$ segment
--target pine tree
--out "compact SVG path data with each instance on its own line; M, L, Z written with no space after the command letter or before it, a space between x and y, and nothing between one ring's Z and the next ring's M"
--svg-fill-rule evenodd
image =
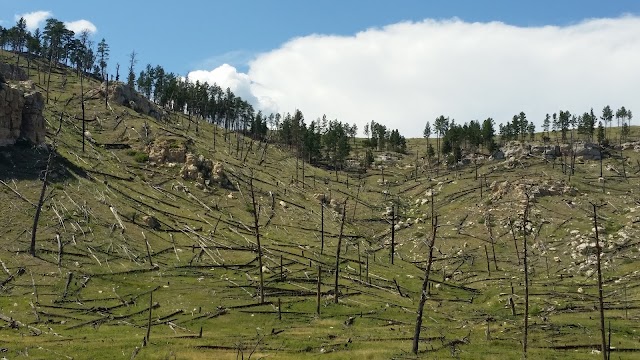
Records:
M107 67L107 62L109 59L110 49L104 38L102 38L102 39L98 45L97 49L99 62L100 72L101 78L106 81L105 74L105 70Z

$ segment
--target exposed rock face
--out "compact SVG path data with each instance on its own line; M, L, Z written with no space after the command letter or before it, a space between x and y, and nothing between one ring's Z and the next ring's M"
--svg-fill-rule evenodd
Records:
M205 185L209 185L211 181L215 182L221 186L226 187L230 186L231 184L224 170L224 165L219 162L214 163L211 159L207 159L203 155L197 156L189 152L186 156L185 164L180 171L181 177L186 180L195 180L197 184L204 186Z
M187 149L185 144L173 141L171 141L164 139L166 140L157 140L148 147L149 161L158 165L166 163L184 163L186 160L186 155Z
M116 103L130 108L139 113L153 117L159 120L165 115L164 111L154 103L142 95L126 84L119 82L115 83L109 83L108 93L111 100ZM100 94L104 96L106 87L106 83L103 83L100 88Z
M516 160L523 159L530 155L537 156L543 156L548 159L551 159L562 156L568 156L572 155L572 150L575 151L575 155L582 160L600 160L601 155L597 144L580 142L576 142L573 148L570 144L555 145L541 144L535 144L531 145L527 144L523 144L515 141L511 141L503 146L504 157L507 159L512 158ZM494 156L495 161L501 158L498 156ZM633 146L628 147L633 149Z
M44 107L44 99L40 92L35 91L33 83L29 81L25 81L12 84L0 83L0 146L13 145L19 139L25 139L35 144L40 144L44 142L46 133L44 118L42 114Z
M24 70L19 67L12 64L0 63L0 80L2 77L6 81L12 80L15 81L27 81L28 77Z
M489 187L491 200L499 200L508 195L519 200L525 200L528 193L531 201L541 197L550 196L577 196L577 191L574 187L570 186L563 181L545 180L523 180L512 182L507 180L500 182L494 181Z
M599 149L597 144L587 143L583 144L578 146L578 148L576 151L576 156L580 157L585 160L601 160L601 153Z

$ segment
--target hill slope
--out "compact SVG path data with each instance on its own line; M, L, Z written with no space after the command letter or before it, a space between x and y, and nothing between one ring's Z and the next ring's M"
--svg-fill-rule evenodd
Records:
M433 168L408 156L377 160L383 168L370 169L366 174L331 173L299 163L288 151L201 122L197 127L185 115L172 113L159 120L105 100L98 82L84 79L88 138L83 153L79 78L69 69L59 68L52 77L50 101L45 110L48 144L56 144L36 236L36 257L29 255L33 219L48 158L47 149L19 146L0 149L0 202L3 277L0 303L3 343L9 358L237 358L240 353L247 357L298 358L409 358L431 232L432 213L438 216L429 295L425 309L419 357L520 358L524 307L523 245L527 237L530 287L529 352L533 358L584 358L600 345L591 201L599 205L598 219L602 244L606 319L611 320L611 338L620 359L637 357L638 254L638 155L631 150L604 160L603 182L598 161L579 163L571 177L561 163L528 156L504 162L480 160L477 169L473 165L457 169ZM258 212L264 282L264 303L259 300L260 269L253 212ZM391 265L391 218L385 214L393 203L399 208L393 236L396 253ZM338 302L333 301L337 242L341 242ZM410 140L409 153L424 149L424 140ZM32 68L30 77L40 89L41 76ZM318 268L321 272L319 316L317 312ZM334 200L321 209L320 193ZM1 52L0 60L12 63L11 54ZM343 226L340 206L347 199ZM142 345L151 323L147 347ZM321 229L324 212L324 245Z

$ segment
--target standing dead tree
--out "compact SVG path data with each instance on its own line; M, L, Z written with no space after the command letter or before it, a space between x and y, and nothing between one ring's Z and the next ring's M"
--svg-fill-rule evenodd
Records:
M599 233L597 219L597 208L596 204L592 203L593 211L593 218L595 233L596 257L597 274L598 288L599 310L600 323L601 337L601 352L604 360L608 360L607 353L608 351L606 338L605 325L604 311L603 300L603 284L601 266L601 261L602 249L599 240Z
M529 194L525 192L526 198L526 203L523 215L522 232L523 230L523 263L524 271L525 293L524 327L523 332L523 356L526 360L527 357L528 337L528 326L529 304L529 288L528 265L528 251L527 238L526 234L530 201Z
M263 274L262 253L262 249L260 240L259 225L259 207L256 206L255 196L253 184L253 176L251 176L250 181L250 188L252 201L254 220L254 229L258 251L258 256L259 272L260 280L259 287L260 303L264 303L264 279Z
M57 138L61 130L64 111L60 115L58 128L54 136L54 140L49 151L46 168L44 172L43 179L43 183L38 203L34 217L34 222L32 228L32 234L29 253L35 257L36 237L38 223L44 201L45 197L45 194L48 182L48 177L50 170L53 157L56 150ZM65 106L69 104L70 100L68 100Z
M30 248L30 254L35 257L36 253L36 236L38 223L44 201L48 180L48 176L50 171L51 163L53 155L53 151L50 151L49 154L45 171L44 170L43 182L39 199L34 218L32 229Z
M338 290L339 280L339 271L340 257L341 245L343 236L344 224L345 220L346 210L347 199L343 202L342 216L339 235L337 247L336 252L335 278L334 289L334 303L338 304L339 298L338 294L339 288Z
M496 255L495 248L495 239L493 235L491 214L487 213L485 217L485 226L487 229L489 236L490 239L493 258L494 266L496 271L500 270L498 268Z
M425 272L425 275L421 290L421 296L417 312L417 316L412 349L413 353L417 354L419 345L419 341L422 324L424 306L426 302L427 298L427 290L429 281L430 273L433 261L433 252L437 229L437 216L432 218L432 235L431 239L429 243L429 253L427 265Z

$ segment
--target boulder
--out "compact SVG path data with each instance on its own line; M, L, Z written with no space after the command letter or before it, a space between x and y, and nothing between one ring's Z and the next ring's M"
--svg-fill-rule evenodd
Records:
M192 153L187 153L185 156L185 165L181 168L180 173L181 177L186 180L196 180L198 184L209 186L212 181L223 187L229 187L231 184L225 172L223 163L217 162L214 163L211 159L207 159L202 155L197 156Z
M188 180L195 180L198 176L199 172L197 166L196 166L192 164L185 164L180 171L180 174L183 179Z
M160 223L156 217L145 215L142 219L144 224L148 227L152 229L156 230L160 228Z
M497 151L494 151L490 158L490 159L500 161L505 159L505 155L503 151L499 150L495 150Z
M575 154L577 157L581 157L585 160L601 160L601 154L598 145L590 143L585 143L577 149Z

